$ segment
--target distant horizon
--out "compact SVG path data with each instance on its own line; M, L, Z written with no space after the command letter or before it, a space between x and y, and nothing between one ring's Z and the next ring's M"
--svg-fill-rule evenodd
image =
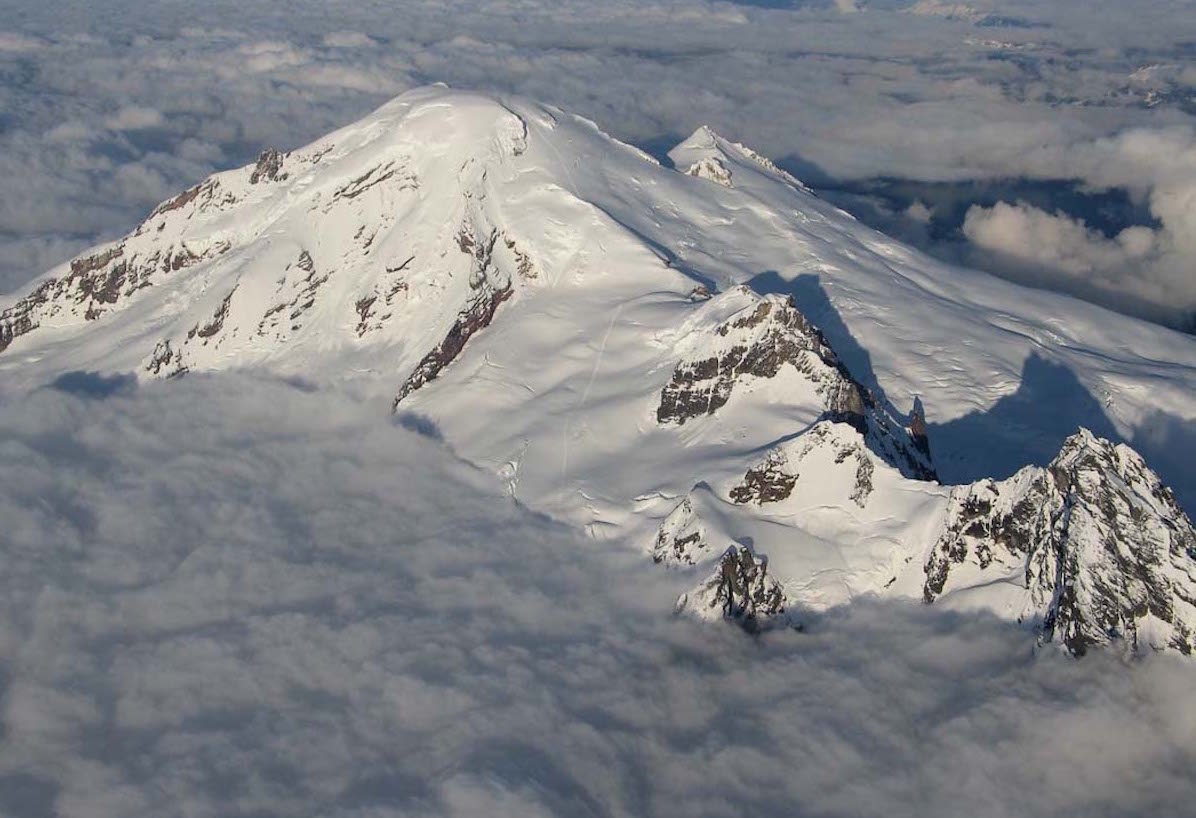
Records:
M129 230L150 206L213 172L246 164L265 146L294 147L357 118L407 88L442 80L456 87L518 93L586 115L620 138L654 152L704 124L769 156L864 221L945 260L1096 301L1108 307L1191 332L1196 308L1192 211L1180 204L1196 178L1196 77L1184 59L1196 31L1189 17L1110 4L1094 12L1090 3L949 4L936 2L741 3L631 0L598 13L581 2L526 7L516 21L477 4L442 11L409 5L382 17L349 3L330 17L321 4L209 4L186 13L156 4L109 18L8 0L0 44L5 116L0 121L0 153L7 162L0 180L0 267L0 292L9 292L80 250ZM81 66L79 83L66 72L67 64ZM1087 46L1098 36L1106 46L1100 54ZM586 32L570 24L587 18Z

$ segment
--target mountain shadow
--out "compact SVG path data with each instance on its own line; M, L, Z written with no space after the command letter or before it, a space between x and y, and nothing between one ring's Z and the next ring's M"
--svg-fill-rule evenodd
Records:
M787 295L799 310L823 335L848 376L864 390L862 412L871 419L857 429L865 434L869 450L910 478L934 480L938 477L928 457L933 454L926 449L926 441L919 430L924 420L923 408L920 401L915 401L910 412L899 411L886 396L876 377L869 352L857 342L830 301L815 275L802 275L791 281L784 280L773 270L757 275L747 285L761 295L772 294Z
M928 424L928 437L939 475L948 483L967 483L986 477L1004 479L1026 465L1046 465L1058 454L1064 441L1082 425L1099 436L1115 442L1125 442L1099 403L1068 367L1033 353L1024 361L1019 388L1013 393L1002 397L989 407L945 422ZM1148 453L1142 452L1150 465L1152 461Z
M912 418L910 412L901 412L888 400L876 377L869 352L858 342L831 301L816 274L802 274L791 280L784 279L775 271L766 271L755 276L747 283L751 289L761 295L775 294L790 296L797 308L824 336L853 379L871 391L879 406L892 417L907 425Z
M1158 412L1139 424L1130 442L1119 433L1101 405L1068 367L1034 352L1024 361L1019 388L986 409L944 422L934 422L935 406L927 406L927 434L934 465L942 483L963 484L987 477L1005 479L1026 465L1046 465L1057 455L1065 439L1082 426L1114 442L1129 442L1145 459L1147 463L1174 492L1181 506L1190 512L1196 508L1196 474L1191 465L1196 455L1196 424ZM755 275L748 285L758 293L789 295L802 313L822 332L853 378L871 390L880 408L907 424L913 415L898 410L889 400L878 382L869 352L858 342L829 298L817 275L805 273L787 281L774 270ZM912 413L923 414L919 401L915 401Z

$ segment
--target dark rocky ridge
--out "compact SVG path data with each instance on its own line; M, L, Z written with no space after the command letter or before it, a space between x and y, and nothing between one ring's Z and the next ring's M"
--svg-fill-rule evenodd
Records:
M802 470L802 463L814 450L826 447L834 454L834 464L842 464L853 458L856 464L853 487L849 499L863 509L873 489L873 475L875 467L871 454L853 430L847 439L834 433L836 421L821 421L796 439L776 447L758 464L747 471L741 484L731 488L730 499L739 504L763 504L781 502L792 495Z
M288 178L289 174L281 173L284 158L284 154L275 149L266 149L260 153L255 166L249 177L249 184L256 184L263 182L283 181Z
M1059 640L1073 655L1083 655L1089 648L1121 641L1131 650L1170 647L1189 655L1196 646L1196 533L1169 491L1133 450L1081 431L1068 439L1057 457L1045 468L1028 467L1004 482L988 480L955 489L944 528L925 565L924 601L932 602L949 589L953 574L966 565L971 571L1018 572L1028 599L1023 616L1034 623L1043 641Z
M511 296L513 291L509 283L501 289L488 289L480 294L460 313L444 339L422 359L400 389L393 403L394 409L411 394L437 378L443 369L456 359L472 336L491 323L499 306Z
M678 600L678 610L682 611L692 606L700 606L738 624L751 633L757 632L765 626L786 620L786 599L782 588L768 573L768 558L755 555L747 546L731 545L722 555L713 574L694 591Z
M798 310L792 298L763 297L749 313L732 318L714 330L721 339L733 339L733 343L718 354L678 363L668 384L662 390L656 416L660 425L681 424L698 417L712 414L726 405L738 385L748 378L774 379L785 365L791 366L814 383L824 402L826 418L850 424L862 433L871 449L910 478L928 480L938 479L930 459L924 420L914 412L909 429L885 410L866 387L854 379L834 352L824 335Z
M708 556L709 545L704 527L694 509L692 497L687 496L668 516L661 524L652 550L653 561L658 564L679 565L695 565Z
M474 335L491 324L499 307L515 293L511 276L500 270L495 262L495 251L500 235L497 229L482 230L470 219L462 224L457 233L458 250L470 257L469 287L475 294L458 316L442 341L423 357L401 387L393 402L394 409L411 394L437 378L442 371L457 358ZM515 253L519 263L517 272L526 275L532 264L521 253ZM514 242L504 241L508 248L515 252Z
M94 321L124 298L145 287L151 286L157 274L175 272L227 251L230 245L220 244L199 255L185 246L157 251L147 257L139 255L127 256L124 243L71 261L68 273L60 279L51 278L44 281L28 295L0 313L0 353L17 338L37 329L43 318L79 308L85 321Z

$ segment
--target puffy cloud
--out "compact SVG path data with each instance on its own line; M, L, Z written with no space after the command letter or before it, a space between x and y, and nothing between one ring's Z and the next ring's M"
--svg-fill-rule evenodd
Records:
M594 544L512 502L495 477L460 463L444 445L387 419L385 396L320 393L244 376L194 377L140 388L80 374L52 390L5 397L0 405L0 561L0 812L19 815L525 815L956 814L963 802L974 816L1178 813L1195 798L1196 720L1188 707L1191 664L1163 655L1128 664L1108 654L1072 661L1054 649L1035 651L1027 632L997 621L914 605L861 604L807 620L807 631L761 635L673 618L670 601L695 577L654 567L628 543Z
M1001 202L990 208L974 206L969 209L963 227L966 236L982 248L1006 254L1018 260L1041 264L1080 278L1089 278L1095 273L1121 275L1132 265L1156 253L1158 236L1147 227L1129 227L1112 239L1086 227L1081 221L1062 214L1051 214L1023 203L1012 205Z
M970 22L976 22L986 17L985 13L970 5L961 3L948 3L941 0L920 0L909 8L909 12L916 15L941 17L954 20L964 20Z
M378 44L369 36L360 32L352 31L331 32L323 37L324 45L336 48L362 48L374 46Z
M954 814L962 802L973 815L1174 814L1195 801L1196 723L1187 705L1192 668L1167 656L1127 665L1108 655L1072 662L1052 650L1035 652L1019 628L921 607L864 603L809 621L807 631L759 637L674 619L664 612L694 577L656 570L630 547L599 548L511 502L491 477L468 468L429 436L385 419L386 397L320 394L233 375L144 388L50 390L0 400L0 812L23 815L298 814L354 815L591 814ZM970 211L968 237L1019 259L1052 287L1087 282L1171 305L1191 292L1193 135L1183 95L1192 84L1189 21L1174 6L1010 2L1006 21L956 4L921 3L926 14L902 14L907 2L738 5L697 0L433 3L389 5L300 1L189 6L185 28L169 5L127 2L123 14L65 16L53 2L30 7L0 37L0 287L12 288L97 239L129 230L157 201L220 168L250 160L264 146L294 147L351 120L405 88L432 81L525 93L588 115L621 138L658 146L705 123L814 175L955 180L1025 176L1133 190L1158 222L1107 237L1075 217L1013 203ZM903 212L920 226L932 221L929 206Z
M25 36L19 33L6 31L0 31L0 52L21 53L34 52L44 47L45 43L37 38Z
M1196 129L1178 126L1165 129L1131 129L1114 136L1063 148L1049 145L1028 158L1028 168L1072 175L1097 188L1124 188L1144 198L1158 226L1135 225L1123 229L1111 237L1088 227L1082 220L1020 203L1000 203L990 208L974 206L968 212L962 229L967 238L984 250L994 251L1020 266L1024 273L1041 282L1072 289L1117 307L1122 299L1131 299L1137 312L1177 324L1191 323L1196 307L1196 175Z

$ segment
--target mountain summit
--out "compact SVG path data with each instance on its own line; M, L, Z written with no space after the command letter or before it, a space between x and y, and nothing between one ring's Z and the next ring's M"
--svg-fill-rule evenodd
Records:
M406 93L361 121L295 151L264 150L255 165L215 175L161 205L131 234L48 272L25 292L0 300L0 364L5 390L36 386L72 371L130 372L145 381L230 369L261 371L324 387L350 388L423 428L435 428L461 456L492 472L519 501L583 527L593 538L642 543L652 562L693 573L694 590L679 600L679 609L762 627L871 593L995 611L1078 653L1106 642L1191 652L1196 624L1196 539L1179 503L1196 499L1196 481L1187 465L1196 400L1196 340L1073 300L938 263L855 222L756 152L702 128L668 155L672 168L551 106L432 87Z

